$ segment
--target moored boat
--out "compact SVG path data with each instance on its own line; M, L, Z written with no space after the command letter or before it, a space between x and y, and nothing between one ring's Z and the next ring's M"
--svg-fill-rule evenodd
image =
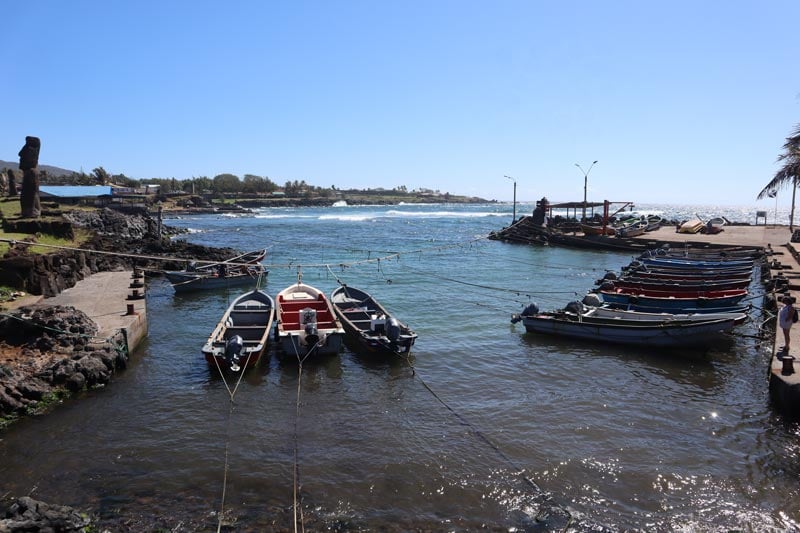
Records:
M197 290L227 288L249 286L255 287L260 277L266 276L267 272L265 267L259 263L266 255L266 250L262 249L239 255L222 262L205 264L198 266L191 264L185 270L175 271L162 271L172 285L176 293L187 292Z
M260 290L254 290L238 296L225 312L203 347L202 352L208 364L223 371L228 370L237 372L243 368L254 366L259 361L266 349L273 323L275 306L272 297Z
M746 268L752 268L754 264L753 259L724 259L716 260L687 258L665 257L646 257L638 260L638 262L647 266L655 266L665 268L688 268L703 269L708 268L712 269L717 268L733 268L737 267Z
M174 271L163 271L165 275L172 285L176 293L191 292L189 291L252 286L256 286L259 278L267 275L267 270L261 265L237 266L235 271L227 271L223 274L208 272Z
M699 290L712 290L745 289L751 284L750 278L730 279L704 280L705 279L691 280L657 279L639 278L632 276L625 276L616 280L603 280L601 286L611 288L625 288L641 290L652 290L678 292L694 291Z
M721 339L723 334L731 330L735 324L735 318L718 318L709 320L640 322L630 321L622 322L613 318L607 319L581 320L573 315L539 312L529 306L523 313L514 317L512 321L521 320L529 333L540 333L589 340L596 342L655 347L697 346L703 348L709 347Z
M345 332L329 301L320 290L299 281L278 293L276 300L277 322L275 335L283 356L303 361L307 357L317 355L333 355L339 352L343 343Z
M739 289L716 291L699 291L680 293L670 293L655 291L630 291L618 288L611 290L602 290L596 291L606 303L642 306L652 309L669 312L673 311L678 312L688 309L705 308L722 308L736 305L748 295L747 290Z
M693 312L685 313L647 312L613 308L606 306L598 306L586 305L582 302L574 301L557 312L574 315L579 320L606 319L612 319L622 322L632 322L636 323L649 322L703 321L721 319L733 319L735 324L740 324L747 320L748 316L745 310L725 311L709 313L701 313Z
M330 297L330 301L346 332L354 350L364 353L379 355L401 355L409 353L416 340L417 336L415 332L391 314L369 294L359 289L343 285L333 291Z

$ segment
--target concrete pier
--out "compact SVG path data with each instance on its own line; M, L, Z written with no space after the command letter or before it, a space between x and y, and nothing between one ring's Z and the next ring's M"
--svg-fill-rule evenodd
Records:
M796 307L800 310L800 243L790 243L792 234L787 226L763 225L759 226L725 226L722 233L711 235L701 234L691 235L679 234L669 227L662 227L652 236L671 243L671 247L679 249L683 245L694 247L709 243L725 246L760 247L766 250L772 249L773 254L768 258L771 278L782 276L788 280L788 293L797 299ZM781 411L792 416L800 416L800 321L791 328L791 341L788 353L783 352L784 338L775 318L775 333L772 339L772 352L767 374L770 395L776 407ZM772 294L778 301L778 311L782 306L780 299L782 293ZM785 354L793 358L784 360ZM647 239L648 235L636 238Z
M783 333L776 322L773 352L770 362L768 374L770 396L778 408L785 413L794 416L800 416L800 321L791 328L791 339L789 351L782 350L784 343ZM773 278L779 274L788 279L788 294L795 297L800 303L800 244L790 242L781 247L786 251L771 264L771 274ZM778 301L778 310L784 305Z
M72 306L82 311L98 324L99 330L97 337L108 338L122 330L127 343L128 353L132 353L147 335L147 320L144 279L143 275L134 279L132 271L121 271L117 272L102 272L94 274L77 283L74 287L64 290L56 297L44 299L42 303L54 305Z

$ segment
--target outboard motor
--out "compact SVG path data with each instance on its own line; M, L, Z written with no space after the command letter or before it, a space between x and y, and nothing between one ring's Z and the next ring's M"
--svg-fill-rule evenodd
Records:
M243 346L243 341L242 337L238 335L233 335L227 342L225 348L225 359L229 366L231 371L236 372L240 370L239 362Z
M317 343L321 340L315 323L309 323L305 325L304 330L306 334L305 337L305 342L309 348L315 347Z
M609 281L614 281L618 279L618 278L615 272L607 272L602 278L596 281L595 282L596 285L602 285L604 282Z
M539 313L538 305L534 301L526 306L520 314L516 314L512 315L511 323L514 324L521 321L524 316L529 316L534 315Z
M600 286L601 291L602 290L608 291L612 291L616 288L615 287L614 283L611 281L604 281Z
M602 298L598 294L594 293L590 293L585 295L582 301L582 305L583 304L590 307L601 307L603 304Z
M565 311L581 316L585 311L585 306L579 301L573 301L568 303L565 307Z
M392 317L387 320L386 329L386 335L389 340L392 344L396 344L400 336L400 326L399 322L396 318Z

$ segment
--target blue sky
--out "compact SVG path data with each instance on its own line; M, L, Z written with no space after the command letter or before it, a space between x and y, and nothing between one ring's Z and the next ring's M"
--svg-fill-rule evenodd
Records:
M97 166L135 178L210 176L225 172L267 176L277 183L302 179L314 185L365 188L405 186L501 200L512 199L513 185L504 175L516 178L518 202L546 196L553 201L583 200L584 177L574 163L587 167L598 159L588 178L588 200L774 206L774 200L755 202L756 195L775 173L782 143L800 121L800 72L797 59L798 1L471 1L107 2L45 0L37 2L2 2L3 42L0 53L6 74L0 88L4 104L0 126L0 159L15 161L27 134L42 138L41 163L89 172ZM777 198L782 205L790 203L790 189Z

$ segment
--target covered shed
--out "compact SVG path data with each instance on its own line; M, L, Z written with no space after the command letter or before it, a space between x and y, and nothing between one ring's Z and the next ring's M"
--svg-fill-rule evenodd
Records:
M73 204L99 204L104 205L110 202L111 196L111 186L105 186L97 185L93 186L61 185L40 185L39 190L39 194L42 199L55 200L62 203Z

